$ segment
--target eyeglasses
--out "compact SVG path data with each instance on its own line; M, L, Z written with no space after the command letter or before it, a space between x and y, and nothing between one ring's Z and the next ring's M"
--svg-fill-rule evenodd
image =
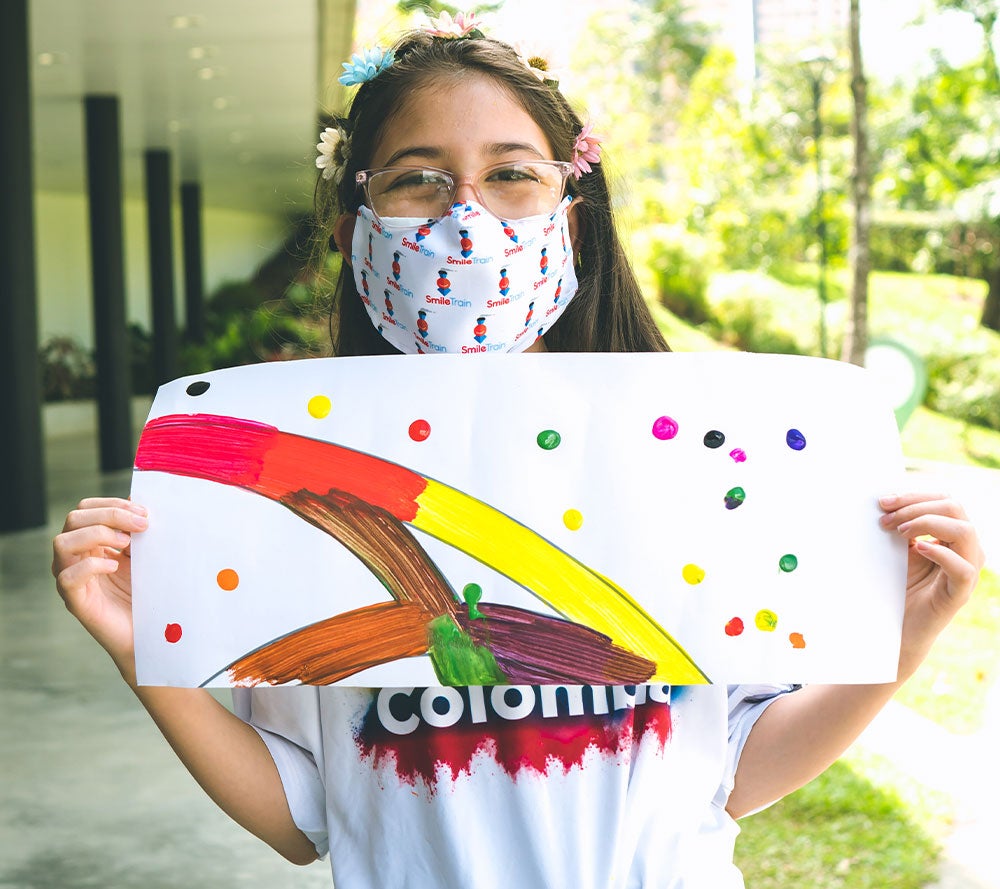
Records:
M483 206L502 221L512 221L554 212L562 199L567 178L573 168L570 163L558 161L520 161L500 163L482 170L473 177L458 179L452 172L432 167L392 167L359 171L356 175L356 183L364 189L368 205L380 222L390 228L411 226L415 219L431 223L445 216L454 203L460 185L468 183Z

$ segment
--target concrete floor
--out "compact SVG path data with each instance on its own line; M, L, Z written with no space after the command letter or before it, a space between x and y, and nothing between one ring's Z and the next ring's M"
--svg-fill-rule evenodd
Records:
M58 437L48 442L50 528L0 536L0 889L166 889L260 887L315 889L332 885L325 861L301 869L290 865L221 814L187 774L119 678L111 662L61 606L49 573L51 536L58 531L66 512L85 494L127 495L130 473L98 474L95 446L88 436ZM914 726L905 708L889 707L861 742L911 763L914 774L955 794L962 820L943 862L940 889L1000 889L994 850L1000 830L995 800L999 792L995 751L1000 748L1000 706L992 706L993 717L983 735L967 741L947 737L930 725ZM954 488L967 504L981 528L994 570L1000 565L1000 473L953 472L946 467L925 467L919 487Z

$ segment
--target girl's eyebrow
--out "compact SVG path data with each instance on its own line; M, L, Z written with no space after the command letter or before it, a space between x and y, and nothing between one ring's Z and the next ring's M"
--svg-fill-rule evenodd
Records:
M385 161L384 166L389 167L395 165L404 158L410 158L428 161L438 161L445 152L439 147L431 146L407 146L395 152ZM490 143L484 146L484 155L495 157L501 157L508 154L526 152L533 154L539 159L544 159L544 155L532 143L522 142L501 142L497 143Z

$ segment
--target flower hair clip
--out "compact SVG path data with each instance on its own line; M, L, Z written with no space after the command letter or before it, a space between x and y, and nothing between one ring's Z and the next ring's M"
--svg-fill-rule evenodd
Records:
M327 181L332 178L339 187L343 178L350 154L350 139L345 129L339 126L333 127L327 127L320 135L320 141L316 146L319 154L316 160L316 167L322 171L322 178Z
M359 53L353 54L349 61L341 64L345 72L338 78L339 82L345 86L359 85L370 81L392 65L395 58L392 50L384 50L378 46L368 49L364 49Z
M446 11L442 11L437 17L430 20L420 28L431 36L448 39L475 38L485 37L480 29L481 23L474 13L458 12L454 18Z
M582 129L574 142L571 162L574 169L574 178L578 180L585 174L592 172L592 164L600 163L602 147L601 142L604 137L592 134L593 124L588 122Z

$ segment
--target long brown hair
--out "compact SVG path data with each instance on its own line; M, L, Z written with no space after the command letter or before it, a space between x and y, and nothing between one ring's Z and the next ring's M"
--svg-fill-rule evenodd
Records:
M449 83L472 72L494 80L530 115L547 137L557 160L570 160L575 140L583 124L559 90L537 78L509 45L489 38L443 39L416 30L405 35L393 49L395 56L392 65L358 88L346 118L331 119L350 135L350 153L339 188L332 181L319 178L316 191L316 216L320 233L320 253L326 250L339 215L356 212L362 196L355 184L355 172L367 168L384 130L392 122L413 90L432 82L446 89ZM607 181L600 163L578 180L570 179L569 192L582 199L576 211L581 232L576 258L579 289L557 323L544 334L545 346L551 351L582 352L669 351L668 345L651 317L616 230ZM335 289L331 330L337 355L389 354L397 351L377 333L364 309L350 269L345 262Z

